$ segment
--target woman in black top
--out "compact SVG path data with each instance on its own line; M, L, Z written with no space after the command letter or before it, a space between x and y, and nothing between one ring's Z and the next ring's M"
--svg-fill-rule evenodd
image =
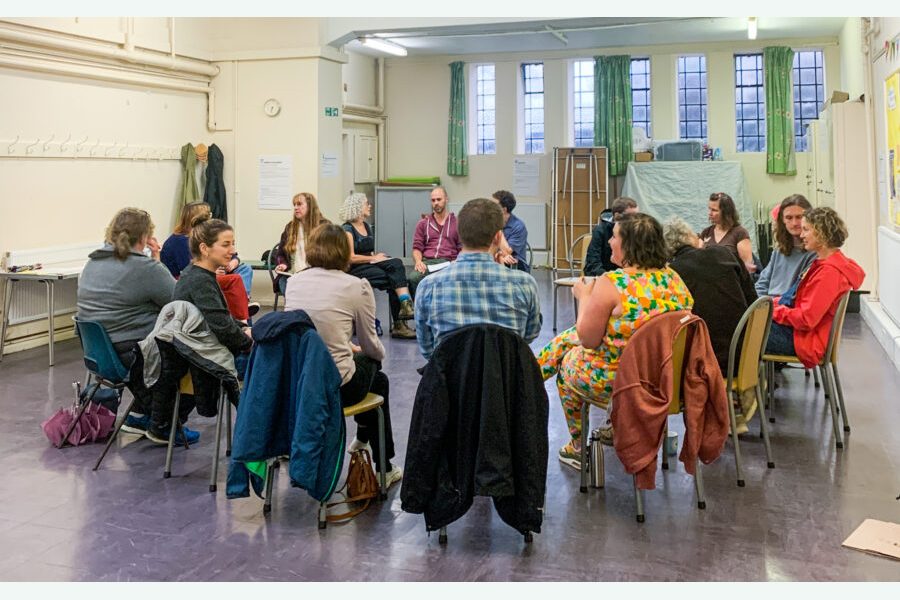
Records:
M202 313L208 326L220 343L235 355L235 365L241 379L247 363L247 355L252 345L251 329L231 316L224 297L216 279L216 270L230 262L236 252L233 228L222 220L210 219L195 225L190 234L190 248L193 259L192 263L182 271L174 290L173 299L190 302ZM168 430L174 402L175 390L179 381L189 370L188 361L170 348L160 345L162 371L159 381L153 388L153 408L151 414L151 424L145 436L152 441L163 444L168 443ZM179 413L180 420L184 421L194 406L193 399L182 397ZM191 442L192 433L197 439L200 435L185 429L185 437Z
M414 307L408 284L405 267L400 259L389 257L382 252L375 253L374 235L365 219L371 215L371 207L365 194L355 193L346 198L340 213L341 218L345 221L342 227L347 234L351 247L351 252L349 273L360 278L367 279L374 288L388 291L391 311L394 321L391 337L415 339L417 334L405 322L414 317Z

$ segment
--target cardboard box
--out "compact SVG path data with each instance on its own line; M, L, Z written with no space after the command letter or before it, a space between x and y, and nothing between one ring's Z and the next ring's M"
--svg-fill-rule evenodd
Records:
M653 160L653 154L650 152L638 152L634 154L634 162L648 162Z

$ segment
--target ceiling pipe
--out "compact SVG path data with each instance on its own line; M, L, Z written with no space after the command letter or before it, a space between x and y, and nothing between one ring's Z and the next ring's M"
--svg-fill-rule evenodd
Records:
M166 69L182 73L215 77L219 72L218 66L190 59L178 58L173 54L165 55L135 48L132 29L133 22L130 17L126 25L124 48L95 42L91 42L65 37L23 30L0 25L0 41L23 43L47 48L112 59ZM171 45L174 49L174 30L170 34Z
M877 137L875 133L876 122L874 106L874 84L872 72L874 61L870 59L872 53L871 49L874 36L872 17L862 17L859 22L862 35L862 55L861 59L864 73L864 105L866 114L867 128L870 138L867 150L868 158L870 185L867 210L871 211L876 226L881 223L878 178L877 151ZM869 235L871 252L874 259L874 273L869 274L872 278L872 299L879 300L879 263L877 235ZM888 175L894 177L893 172Z
M376 106L371 106L348 103L343 103L343 108L344 112L352 112L361 113L364 115L382 115L384 111L384 58L380 56L377 60L376 73Z
M207 128L211 131L216 131L215 114L215 90L211 87L198 83L189 83L164 79L165 76L152 76L145 74L110 70L102 67L81 65L55 61L43 58L24 57L0 53L0 66L21 70L97 80L101 81L205 94L208 100L207 113Z

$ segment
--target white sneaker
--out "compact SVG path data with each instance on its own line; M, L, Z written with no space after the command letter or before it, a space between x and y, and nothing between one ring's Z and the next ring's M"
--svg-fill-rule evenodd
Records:
M393 465L391 470L385 474L385 486L387 490L395 483L402 479L403 472L402 468L396 465ZM378 477L380 482L380 474L376 472L376 477Z
M364 443L355 438L347 448L348 453L352 453L359 450L363 449L367 450L371 458L372 455L372 450L371 446L368 442Z

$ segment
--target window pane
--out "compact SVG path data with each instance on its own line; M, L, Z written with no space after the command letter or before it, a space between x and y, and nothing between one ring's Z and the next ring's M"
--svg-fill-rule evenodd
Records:
M544 98L543 93L543 63L529 63L522 65L523 87L524 95L523 102L525 109L523 113L524 123L524 152L529 153L542 151L543 145ZM586 81L582 80L579 86L580 91L586 89ZM583 95L584 91L575 96L577 102L578 96Z
M701 56L678 57L678 76L679 132L680 138L703 138L706 134L706 107L707 99L705 83L705 58Z

